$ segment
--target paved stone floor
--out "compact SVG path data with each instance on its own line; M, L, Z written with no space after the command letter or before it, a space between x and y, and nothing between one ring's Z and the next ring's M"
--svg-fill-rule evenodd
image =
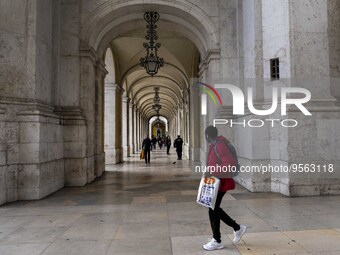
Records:
M70 254L85 255L123 255L212 254L314 254L340 255L340 196L296 198L287 198L279 194L267 193L251 193L240 187L226 195L221 206L239 222L248 225L248 232L237 246L231 243L232 230L222 224L223 239L226 249L214 252L204 252L202 246L211 235L206 208L197 205L195 201L199 176L192 174L189 169L189 160L177 161L174 155L166 156L164 150L152 152L152 162L147 166L135 156L123 164L108 167L104 177L85 187L65 188L42 200L19 202L0 206L0 255L22 255L66 255Z

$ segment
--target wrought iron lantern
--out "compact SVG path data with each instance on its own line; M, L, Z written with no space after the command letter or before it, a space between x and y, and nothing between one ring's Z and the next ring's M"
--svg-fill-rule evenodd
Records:
M154 89L155 91L155 95L153 100L157 105L160 101L159 92L159 87L155 87Z
M159 104L160 100L159 93L159 87L155 87L154 89L155 91L155 95L153 101L156 103L151 107L157 112L157 116L158 115L160 108L161 110L161 105Z
M164 59L159 57L158 58L157 52L161 45L160 43L156 42L158 39L157 31L156 30L157 26L156 23L159 19L159 15L158 12L147 12L144 14L144 18L147 23L146 28L148 29L145 38L148 42L143 43L143 47L145 48L147 53L146 57L140 59L140 65L144 67L145 68L147 73L152 76L156 75L158 72L159 68L164 66Z
M161 105L157 104L155 104L151 107L157 112L159 112L160 108L161 110Z

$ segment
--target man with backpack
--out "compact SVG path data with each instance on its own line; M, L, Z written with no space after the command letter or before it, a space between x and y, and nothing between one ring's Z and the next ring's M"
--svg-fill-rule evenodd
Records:
M209 216L213 237L202 247L206 250L213 251L211 250L223 249L224 247L221 241L220 224L221 220L227 225L233 228L233 232L234 236L233 243L237 243L242 237L246 231L246 225L240 225L237 223L220 207L223 197L227 191L235 189L235 181L226 174L214 172L210 175L212 175L220 179L220 185L214 209L209 208ZM229 141L223 136L218 136L218 131L216 127L212 126L208 126L205 131L205 136L209 144L208 154L207 159L207 167L226 166L238 166L237 158L236 154L232 153L230 148L234 148L230 145L228 145Z

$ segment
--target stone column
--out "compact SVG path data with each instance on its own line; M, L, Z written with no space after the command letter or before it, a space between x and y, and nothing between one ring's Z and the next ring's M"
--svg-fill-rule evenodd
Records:
M101 61L97 61L96 72L96 93L95 116L95 137L96 137L95 141L96 147L95 145L94 166L94 178L101 176L105 170L105 162L104 141L104 120L105 118L104 114L105 96L105 85L104 83L105 77L108 73L105 68L105 64ZM93 181L89 179L88 181Z
M176 115L174 117L174 123L173 127L174 139L176 139L178 134L178 127L177 129L178 125L178 113L176 108Z
M115 164L121 162L121 150L122 152L121 144L119 144L119 139L116 139L118 133L120 132L122 123L120 119L118 118L120 109L117 106L117 97L121 96L122 90L117 84L111 83L105 83L105 146L104 144L105 152L105 160L106 164Z
M132 103L130 103L129 108L129 121L130 125L129 132L129 137L130 143L129 141L130 147L130 154L133 154L135 151L135 124L134 111L135 105Z
M195 84L191 84L190 91L190 109L189 113L190 123L190 151L189 158L194 161L199 161L200 159L200 149L201 145L200 140L201 135L200 134L201 130L200 126L201 112L199 91L199 87L194 85Z
M336 105L340 107L340 70L339 66L340 60L340 1L334 0L328 0L328 22L329 46L330 66L331 88L331 95L337 99Z
M137 143L136 149L139 150L140 150L141 139L140 136L140 117L139 119L140 114L139 109L136 109L136 142L137 140L136 145Z
M128 157L130 156L129 139L129 128L130 130L129 121L129 104L130 98L126 97L123 97L122 104L122 112L123 130L122 134L123 142L123 153L124 157Z
M177 110L176 108L177 114L177 120L176 133L177 131L176 138L177 136L177 135L181 135L181 125L180 110L180 106L177 106Z
M247 95L247 88L250 87L254 90L253 99L257 108L268 108L268 104L271 100L271 93L264 93L263 66L263 57L262 24L262 2L257 0L252 1L243 1L242 11L240 17L237 36L244 39L239 44L244 47L239 49L240 64L242 59L244 63L244 69L240 66L239 78L245 77L239 81L236 85L242 89L245 95ZM252 128L236 125L232 129L233 132L223 132L221 133L229 138L234 144L238 151L239 162L243 165L268 165L270 162L270 131L267 125L261 128ZM271 191L271 174L253 173L241 173L235 180L253 192L267 192ZM220 116L222 115L227 119L234 118L237 122L247 121L257 117L248 112L245 116L236 117L232 115L232 109L229 105L220 110ZM227 130L222 126L221 130Z
M116 127L115 138L116 158L116 162L118 163L123 161L123 134L122 136L123 131L122 110L122 99L124 91L124 89L118 86L116 88L116 116L115 121Z
M82 137L74 136L74 132L81 127L73 126L71 120L67 132L64 133L65 139L64 147L65 154L65 185L72 186L81 186L92 181L94 179L95 169L96 135L97 126L96 119L96 105L98 102L98 97L96 97L96 90L99 91L98 85L96 79L96 64L97 54L91 49L84 49L80 51L81 58L80 59L80 78L81 82L79 82L80 108L86 120L86 124L81 131L77 130ZM72 114L72 111L68 114Z
M145 127L144 116L142 113L140 117L141 125L141 139L142 141L145 137Z
M138 131L139 145L138 149L142 149L142 144L143 140L142 131L141 114L139 110L138 112Z
M54 26L59 27L60 21L57 16L60 4L49 1L30 1L29 5L22 2L12 2L2 3L0 8L1 24L0 28L1 40L0 54L2 58L0 69L0 84L1 89L0 104L0 204L17 200L40 199L56 191L64 186L63 134L63 130L58 113L53 107L54 99L54 77L53 62L59 58L54 55L59 52L54 48L53 37L51 32ZM39 10L44 10L45 15L40 15Z
M328 20L328 5L329 1L310 1L306 0L298 1L289 0L289 11L290 31L289 35L290 43L290 68L292 80L291 86L305 87L312 93L312 100L306 106L312 114L312 117L305 116L301 113L290 109L288 114L289 118L297 119L299 123L299 128L290 129L288 133L287 148L288 159L289 164L296 163L309 163L311 162L322 165L333 163L335 168L334 172L339 172L340 160L340 143L335 139L340 129L340 112L339 108L335 106L336 100L331 96L330 83L329 33ZM340 194L339 186L340 180L339 175L333 175L327 172L316 178L307 173L303 175L289 173L289 195L294 196L307 195Z
M138 131L137 114L137 108L135 104L134 106L134 116L133 114L134 119L133 124L134 122L134 130L133 128L134 134L134 146L135 144L134 148L134 152L137 153L138 151L138 143L139 145L138 138Z

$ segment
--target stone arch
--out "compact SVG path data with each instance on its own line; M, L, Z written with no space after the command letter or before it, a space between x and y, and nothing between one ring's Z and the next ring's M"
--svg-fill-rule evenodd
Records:
M171 63L167 62L164 62L164 66L170 67L177 71L185 82L186 87L188 88L189 86L189 79L185 73L179 68ZM132 66L122 75L121 82L121 84L125 82L125 78L130 74L136 71L137 70L145 70L138 64L136 64Z
M193 31L197 38L200 38L201 44L196 48L207 51L209 49L217 48L219 40L217 31L218 29L208 15L196 5L188 1L178 1L160 0L156 2L152 0L129 0L125 1L111 0L106 3L101 5L90 14L86 19L83 24L80 37L82 47L91 47L98 51L100 43L104 37L112 28L117 27L121 24L129 20L141 20L143 17L137 17L135 13L152 9L162 13L165 19L172 21L173 25L180 24L189 31ZM172 14L176 12L176 16ZM110 38L110 41L115 38Z
M166 85L161 85L157 84L159 85L149 85L142 88L135 92L134 97L137 98L137 97L140 93L145 92L145 90L155 87L158 87L164 89L169 92L173 95L174 95L178 102L180 102L181 96L176 93L176 90L175 92L172 88L168 87L164 86ZM153 92L152 90L151 92Z
M128 96L132 96L131 90L137 85L138 85L138 83L143 81L145 79L149 78L149 76L144 76L136 80L130 85L128 90L127 93ZM177 86L179 90L183 90L184 88L174 79L170 77L159 75L155 75L154 77L168 80L170 81Z

